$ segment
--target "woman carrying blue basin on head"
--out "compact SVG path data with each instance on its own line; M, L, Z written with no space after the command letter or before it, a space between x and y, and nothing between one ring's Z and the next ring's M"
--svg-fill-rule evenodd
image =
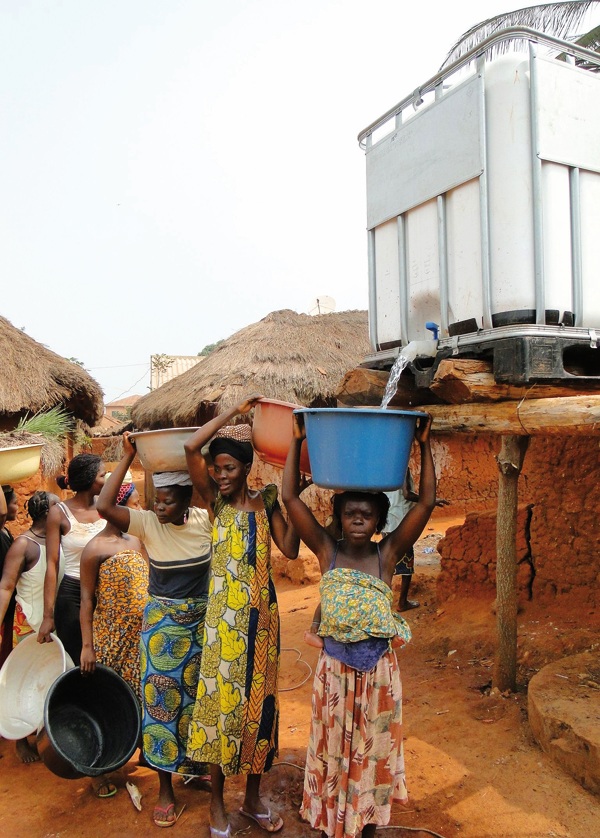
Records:
M410 629L401 616L392 612L392 577L397 559L419 538L435 506L436 480L430 444L431 416L419 417L415 434L421 453L421 475L418 501L395 530L379 543L371 539L384 528L389 504L383 492L343 492L335 497L334 513L340 520L342 538L336 542L300 498L299 454L305 432L300 414L294 416L294 436L284 470L282 496L291 522L299 536L317 556L323 576L320 587L322 616L318 634L325 638L313 681L312 718L300 815L329 838L373 838L376 827L389 824L392 802L407 802L402 741L402 690L395 646L410 639Z

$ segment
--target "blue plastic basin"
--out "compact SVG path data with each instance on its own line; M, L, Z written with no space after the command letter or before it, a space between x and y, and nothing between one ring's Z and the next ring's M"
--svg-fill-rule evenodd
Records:
M294 412L304 415L308 450L311 465L313 482L321 487L346 490L389 491L399 488L403 484L408 466L417 418L427 415L416 411L340 408L305 408Z

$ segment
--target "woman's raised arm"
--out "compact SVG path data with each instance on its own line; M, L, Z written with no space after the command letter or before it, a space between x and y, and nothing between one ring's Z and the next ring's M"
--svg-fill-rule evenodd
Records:
M271 522L271 533L276 545L286 558L295 560L298 556L300 539L291 522L286 521L280 509L273 511Z
M130 433L126 431L123 435L123 456L104 484L96 503L96 508L99 514L122 532L127 532L130 524L129 508L125 506L119 506L116 502L119 490L136 453L134 443L130 438Z
M318 558L322 572L325 572L328 568L334 541L316 519L312 512L300 497L301 490L300 455L301 445L305 435L304 422L294 413L293 438L287 456L282 479L282 499L287 511L291 523L301 539Z
M52 642L50 635L55 629L54 620L54 608L58 584L58 575L62 526L66 516L58 503L50 508L47 518L46 531L46 568L44 582L44 594L43 619L38 634L38 643Z
M386 563L395 563L397 557L402 555L413 546L423 531L436 504L436 477L430 442L430 431L433 418L429 415L417 420L415 439L419 443L421 460L421 468L418 499L415 504L398 526L382 542L382 552Z

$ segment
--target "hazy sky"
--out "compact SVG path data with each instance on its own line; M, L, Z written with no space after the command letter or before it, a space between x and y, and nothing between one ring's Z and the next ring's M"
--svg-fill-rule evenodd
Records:
M525 5L497 0L415 3L396 0L105 0L2 0L0 7L0 93L2 106L0 171L2 315L59 354L80 359L105 390L105 401L148 390L151 353L195 355L204 347L282 307L306 312L316 296L333 296L338 310L367 307L365 161L356 139L358 132L435 73L453 42L473 24L489 16Z

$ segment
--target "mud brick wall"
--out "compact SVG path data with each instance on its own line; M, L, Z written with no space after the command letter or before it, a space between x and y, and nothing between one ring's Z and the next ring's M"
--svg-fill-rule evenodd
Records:
M530 528L530 547L535 574L532 593L539 599L550 600L557 595L574 595L591 604L600 604L600 438L591 436L574 438L550 437L533 439L526 457L524 473L520 488L520 498L534 504Z
M449 528L444 537L438 542L437 549L442 558L442 568L437 580L438 593L447 598L459 592L463 595L479 591L483 589L493 591L496 583L496 538L497 532L495 511L474 512L467 514L464 524ZM517 579L520 598L530 599L531 587L534 575L530 552L529 531L532 508L527 504L518 507L517 522L517 540L516 547L518 567Z
M28 499L38 490L43 490L53 492L60 496L63 495L53 481L45 481L39 473L30 478L11 485L15 491L17 498L18 507L17 520L6 523L7 528L14 537L26 531L30 527L31 522L27 514L25 505ZM53 485L46 485L49 483Z
M437 496L451 501L451 505L442 514L458 515L495 506L498 484L498 472L495 458L500 446L499 439L486 435L468 435L464 434L446 435L432 434L432 449L437 475ZM417 466L419 455L414 451L411 460L411 470L416 481L419 470Z
M596 437L552 437L532 437L519 482L519 510L517 544L520 596L528 595L540 601L550 601L557 596L571 596L591 605L600 604L600 521L599 508L600 440ZM498 475L495 457L499 447L499 439L482 437L471 441L468 436L456 434L454 438L440 438L433 447L439 477L438 494L453 501L450 511L456 515L462 506L467 515L464 526L449 530L438 546L442 564L438 593L443 599L465 590L486 589L493 591L495 584L495 513L497 498ZM444 459L438 458L438 445L442 440ZM467 486L470 494L465 497L463 486Z

